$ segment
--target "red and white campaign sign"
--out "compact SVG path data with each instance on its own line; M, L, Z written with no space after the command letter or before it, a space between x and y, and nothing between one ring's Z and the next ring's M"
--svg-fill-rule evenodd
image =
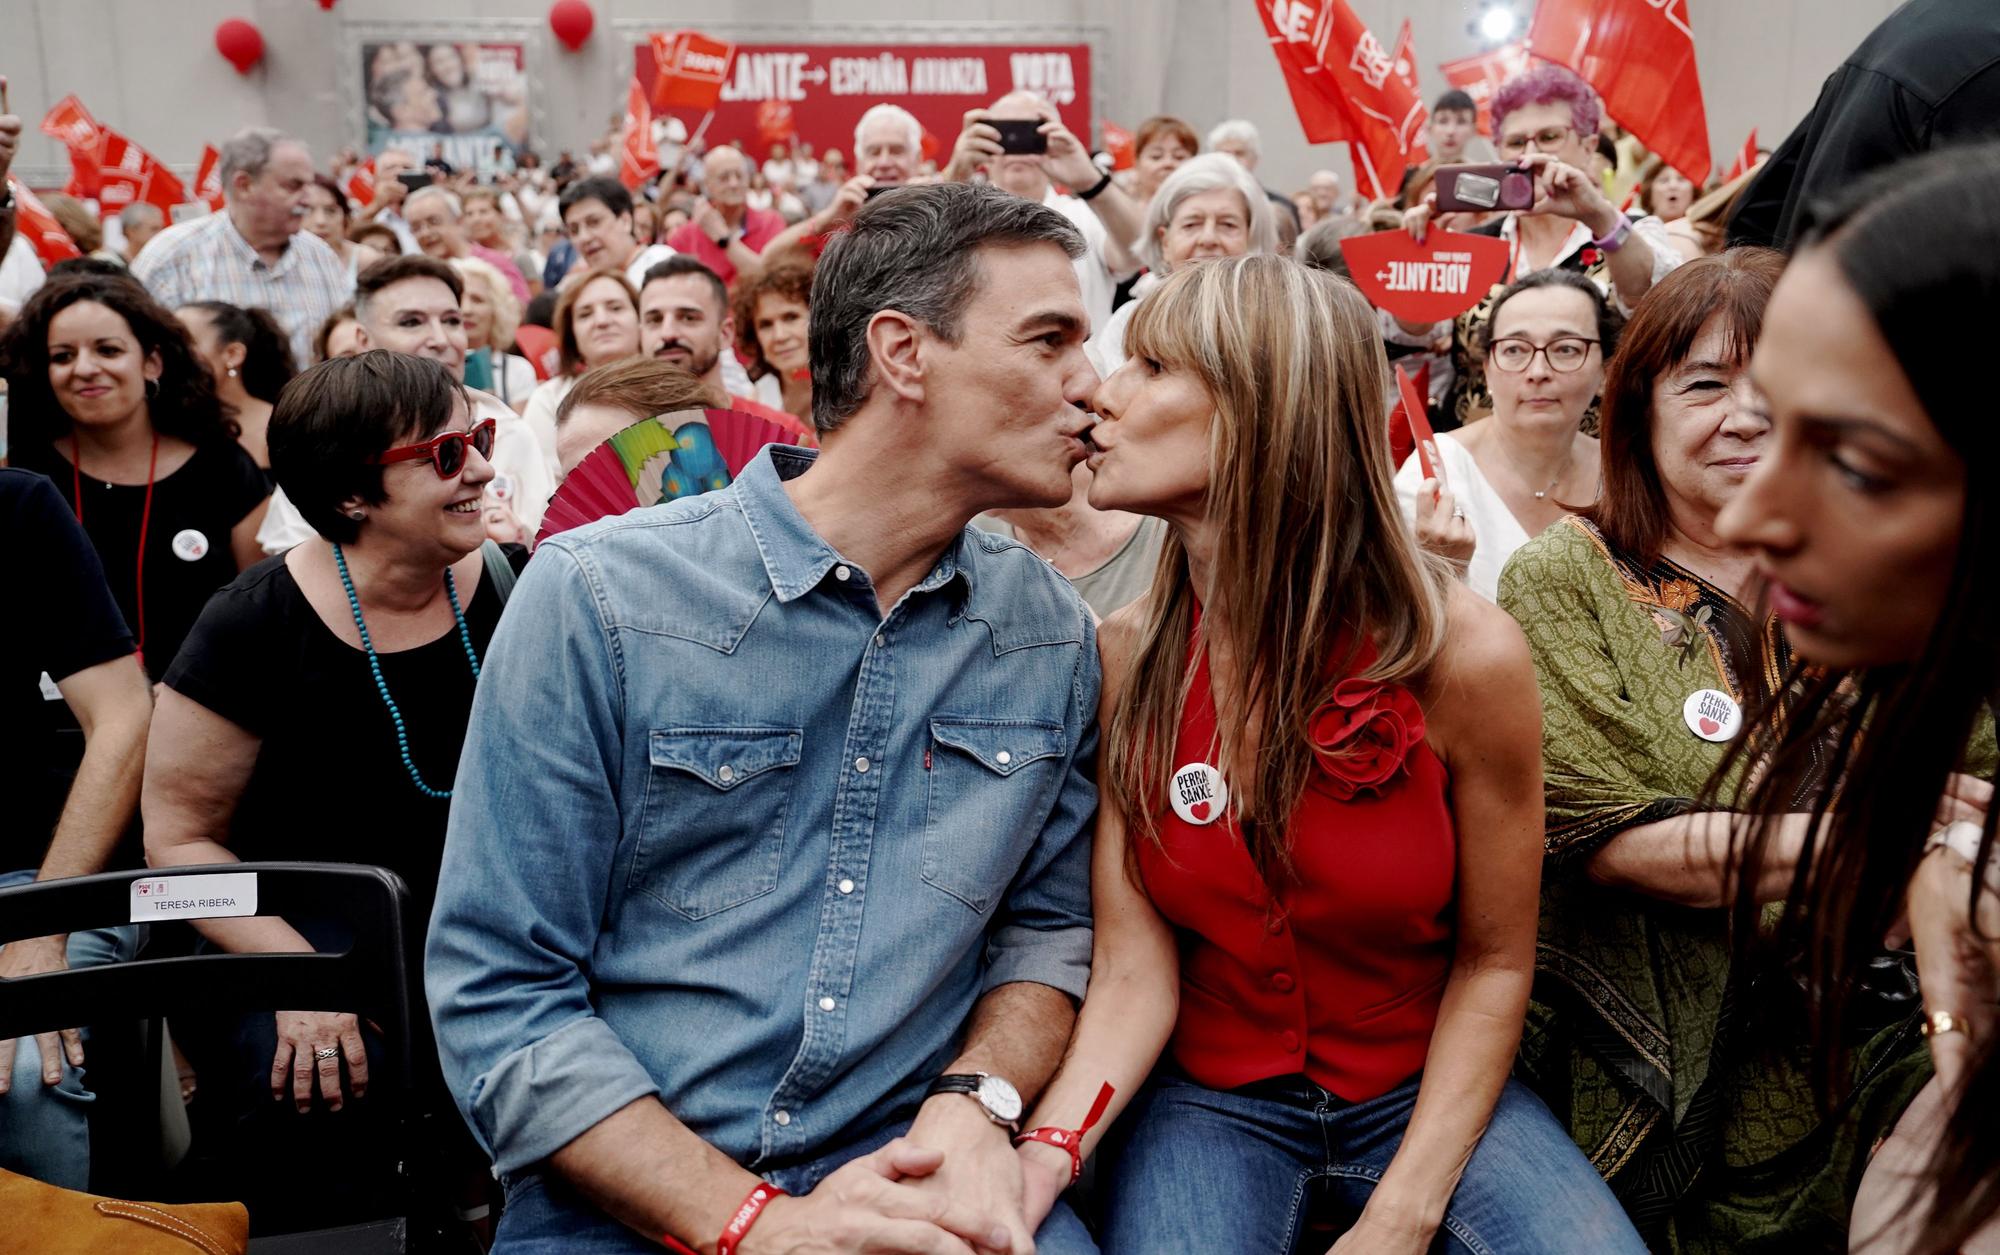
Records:
M760 129L760 107L770 101L791 107L796 139L806 141L819 151L835 147L850 156L857 121L875 103L892 102L910 111L947 152L963 127L963 115L1015 90L1035 91L1054 103L1065 125L1088 143L1091 132L1091 59L1087 45L905 44L737 44L706 132L710 142L741 141L755 157L767 155L770 109L762 111L766 125ZM636 75L654 101L658 66L651 41L635 48ZM664 111L680 116L692 133L707 109L674 104Z
M1343 239L1340 245L1355 283L1372 304L1410 322L1434 322L1452 318L1477 304L1503 276L1508 262L1508 245L1497 237L1432 230L1421 245L1405 230L1397 229Z
M715 107L726 79L734 52L734 44L711 39L693 31L678 31L670 34L656 33L649 38L656 72L651 100L655 109L668 110L676 107L705 110Z

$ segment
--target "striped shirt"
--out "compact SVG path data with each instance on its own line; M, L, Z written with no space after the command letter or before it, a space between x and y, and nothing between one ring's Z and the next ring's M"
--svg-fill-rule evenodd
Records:
M275 266L267 264L242 235L225 210L167 228L151 240L132 265L132 272L169 311L195 301L212 300L269 310L288 334L295 362L300 368L311 364L312 339L320 324L352 295L352 282L344 264L329 246L308 232L295 232Z

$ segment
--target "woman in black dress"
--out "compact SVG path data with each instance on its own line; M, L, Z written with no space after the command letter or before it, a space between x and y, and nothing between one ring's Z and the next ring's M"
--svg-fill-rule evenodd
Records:
M270 421L269 446L275 478L319 536L251 568L212 599L168 675L154 715L142 800L149 862L158 867L267 859L338 861L387 866L410 884L414 921L428 920L442 851L450 793L481 661L523 552L486 544L479 500L492 474L493 420L472 421L465 391L439 363L382 350L315 366L284 388ZM219 1089L243 1156L247 1198L298 1196L294 1149L347 1166L384 1161L379 1138L389 1132L366 1100L375 1041L353 1014L281 1011L210 1029L210 1042L186 1042L210 1095ZM265 917L200 922L209 945L238 952L308 951L341 943L322 921ZM439 1081L425 1014L417 1015L418 1091L454 1153L471 1147ZM420 954L421 925L409 939Z
M49 476L89 534L151 678L163 676L210 594L262 557L254 537L269 495L263 476L236 441L237 430L217 399L210 371L197 357L183 326L130 277L81 272L54 276L32 296L0 338L0 370L9 382L11 463Z

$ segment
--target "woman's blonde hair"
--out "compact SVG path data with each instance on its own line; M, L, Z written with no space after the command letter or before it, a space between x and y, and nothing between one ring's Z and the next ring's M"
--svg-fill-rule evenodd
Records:
M510 285L500 271L490 263L477 257L452 258L449 263L466 282L479 281L484 285L488 301L493 311L489 345L495 353L512 352L521 317L520 304Z
M1268 879L1290 871L1284 832L1315 765L1308 724L1365 647L1375 652L1361 675L1409 687L1420 683L1443 645L1450 574L1419 551L1395 497L1387 427L1388 370L1374 313L1352 284L1277 256L1252 255L1182 266L1138 307L1125 335L1128 354L1198 378L1214 403L1206 509L1217 543L1197 644L1224 643L1237 675L1230 691L1218 691L1214 762L1231 784L1230 801L1250 852ZM1116 700L1106 744L1104 789L1142 837L1155 840L1191 675L1189 644L1197 607L1182 539L1171 533L1165 544L1127 681Z

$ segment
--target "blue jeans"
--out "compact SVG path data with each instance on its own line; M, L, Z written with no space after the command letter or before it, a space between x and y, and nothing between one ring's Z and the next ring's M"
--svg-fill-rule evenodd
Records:
M1161 1252L1229 1251L1233 1255L1285 1255L1306 1250L1301 1238L1309 1213L1330 1213L1341 1231L1358 1216L1399 1145L1419 1092L1416 1079L1372 1101L1349 1104L1300 1076L1282 1078L1230 1091L1212 1090L1165 1070L1141 1094L1113 1132L1112 1156L1099 1172L1106 1187L1103 1248L1107 1255L1157 1255ZM1540 1100L1524 1086L1509 1080L1452 1199L1432 1250L1457 1255L1645 1255L1646 1248L1609 1189Z
M616 1222L561 1182L542 1173L531 1173L509 1181L505 1205L493 1248L494 1255L658 1255L661 1246ZM876 1149L908 1131L909 1122L904 1121L806 1164L764 1174L768 1180L794 1196L805 1194L841 1166ZM1096 1248L1083 1225L1065 1202L1059 1201L1035 1236L1038 1255L1095 1255Z
M14 1041L14 1064L9 1092L0 1096L0 1167L57 1186L83 1192L89 1186L90 1150L88 1115L96 1096L84 1084L85 1069L72 1067L64 1055L61 1080L55 1087L43 1084L41 1054L33 1036ZM128 960L134 958L144 934L142 926L124 925L69 934L67 942L67 961L72 970ZM0 889L34 881L35 869L0 873Z

